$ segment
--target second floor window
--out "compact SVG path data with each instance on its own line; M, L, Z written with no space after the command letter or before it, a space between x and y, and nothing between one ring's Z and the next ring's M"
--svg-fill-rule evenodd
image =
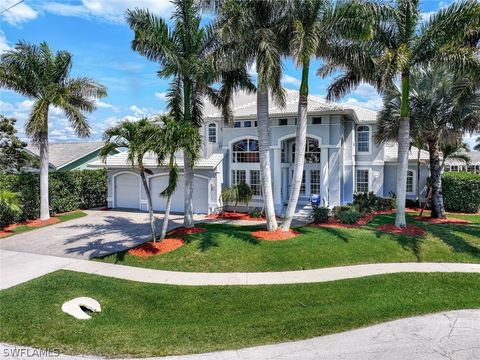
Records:
M308 138L306 143L305 154L305 163L320 163L320 157L321 151L319 147L319 143L318 141L314 139ZM292 162L295 162L295 144L293 144L292 147Z
M259 150L258 141L253 139L244 139L234 143L232 147L232 162L237 163L259 163Z
M367 126L359 126L357 129L357 149L358 153L366 153L370 152L370 128Z
M217 127L215 123L210 123L208 126L208 141L211 143L216 143L217 141Z

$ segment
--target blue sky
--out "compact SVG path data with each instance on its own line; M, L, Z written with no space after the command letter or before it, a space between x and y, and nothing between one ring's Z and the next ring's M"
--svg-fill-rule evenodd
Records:
M88 116L93 129L91 140L99 140L104 129L125 118L136 118L157 113L165 109L164 93L169 82L156 76L158 66L132 51L130 45L133 34L123 20L124 9L136 7L145 7L165 18L169 18L172 8L168 0L87 0L65 1L27 0L0 16L0 53L13 46L16 41L23 40L34 43L45 41L55 50L67 50L73 54L72 76L89 76L108 87L108 96L98 103L98 109ZM0 89L0 114L16 117L19 134L23 137L23 126L32 105L32 101L9 91ZM50 141L61 142L78 140L60 111L51 108L50 115ZM356 91L344 97L340 102L346 102L376 110L381 107L381 100L373 88L367 85L361 85ZM321 79L314 75L321 62L315 61L311 67L310 92L316 95L325 96L326 90L331 79ZM284 87L290 89L298 89L300 74L292 62L286 60L283 82ZM426 19L433 12L446 5L443 1L423 1L422 6ZM0 9L5 9L19 0L0 0Z

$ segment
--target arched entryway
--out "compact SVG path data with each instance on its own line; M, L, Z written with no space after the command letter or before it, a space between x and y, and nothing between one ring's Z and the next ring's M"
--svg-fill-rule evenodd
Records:
M320 143L318 139L307 137L305 156L305 161L303 179L299 199L299 204L308 204L312 195L316 194L320 195L321 189L321 152ZM293 137L282 141L281 146L282 185L282 200L284 204L288 202L293 179L293 175L295 159L295 138Z

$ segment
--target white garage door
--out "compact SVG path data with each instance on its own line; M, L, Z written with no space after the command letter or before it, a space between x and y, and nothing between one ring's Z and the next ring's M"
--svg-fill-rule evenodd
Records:
M124 208L139 209L139 191L140 181L139 177L133 174L122 174L115 177L115 207L120 208Z
M208 213L208 180L203 178L194 177L194 192L193 199L194 213L203 214ZM160 176L150 179L153 207L155 211L164 211L166 204L166 197L160 197L159 194L164 191L168 184L168 176ZM171 211L182 213L184 212L184 176L179 176L177 188L173 196Z

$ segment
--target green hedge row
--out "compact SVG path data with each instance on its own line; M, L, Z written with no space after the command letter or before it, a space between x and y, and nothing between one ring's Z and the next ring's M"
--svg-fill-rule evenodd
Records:
M448 211L456 211L470 213L476 213L480 211L480 174L469 173L465 172L450 172L442 175L442 183L444 203L445 209Z
M50 208L52 214L61 213L78 209L86 209L106 205L107 189L107 179L106 170L80 170L61 172L53 172L49 174L49 184ZM11 214L7 210L0 207L0 228L15 222L38 218L40 212L39 175L31 173L0 175L0 189L6 189L18 193L20 198L21 213L17 214Z

